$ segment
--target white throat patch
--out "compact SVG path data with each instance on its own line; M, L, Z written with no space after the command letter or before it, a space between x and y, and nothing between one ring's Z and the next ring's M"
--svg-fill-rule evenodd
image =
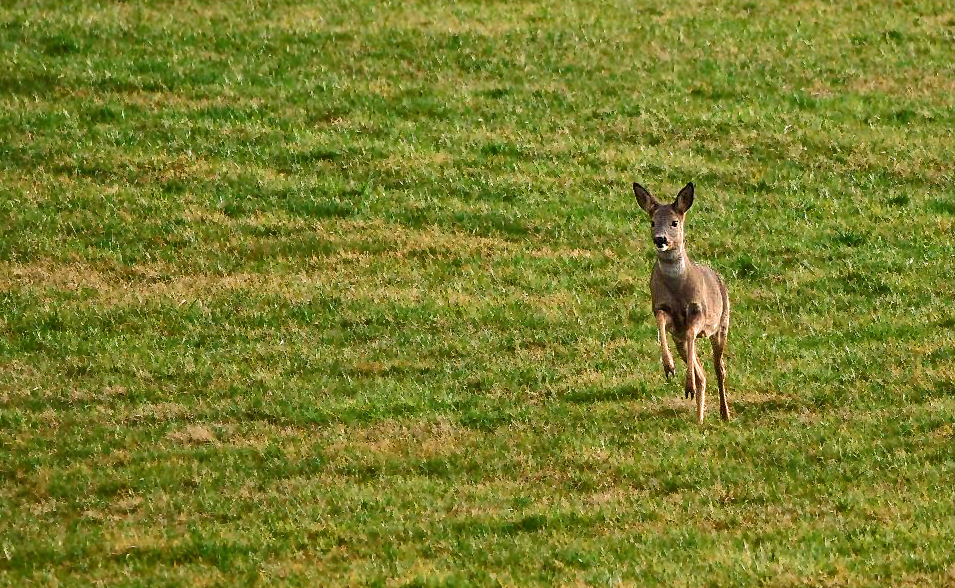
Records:
M683 276L685 272L685 258L681 257L676 261L664 263L663 261L658 263L661 274L667 277L674 278Z

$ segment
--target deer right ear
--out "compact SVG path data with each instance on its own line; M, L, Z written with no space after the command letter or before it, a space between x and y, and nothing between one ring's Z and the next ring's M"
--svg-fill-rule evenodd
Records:
M633 188L638 204L647 214L652 216L655 210L659 205L655 198L643 187L639 183L634 183Z

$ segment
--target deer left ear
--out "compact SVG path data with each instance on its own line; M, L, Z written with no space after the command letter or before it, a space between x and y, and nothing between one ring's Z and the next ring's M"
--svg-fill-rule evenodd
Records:
M690 182L679 192L672 206L675 211L680 214L685 214L692 204L694 197L694 186L692 182Z

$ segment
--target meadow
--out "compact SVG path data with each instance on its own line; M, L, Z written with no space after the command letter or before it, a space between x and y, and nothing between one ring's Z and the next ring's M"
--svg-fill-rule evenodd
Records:
M943 0L750 2L740 0L435 2L99 1L40 0L0 4L0 586L915 586L955 585L955 6ZM653 259L647 219L632 197L634 180L667 200L691 180L697 200L687 217L688 253L723 273L734 305L727 357L731 422L719 421L709 342L700 345L711 396L706 421L698 426L680 379L663 378L647 284Z

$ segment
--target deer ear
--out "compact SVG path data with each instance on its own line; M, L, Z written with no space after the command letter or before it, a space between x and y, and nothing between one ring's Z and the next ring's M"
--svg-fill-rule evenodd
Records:
M649 215L653 215L655 209L659 206L659 202L642 186L637 183L633 183L633 189L639 206Z
M687 210L691 207L694 197L694 186L692 182L690 182L679 192L672 206L677 213L681 214L685 214Z

